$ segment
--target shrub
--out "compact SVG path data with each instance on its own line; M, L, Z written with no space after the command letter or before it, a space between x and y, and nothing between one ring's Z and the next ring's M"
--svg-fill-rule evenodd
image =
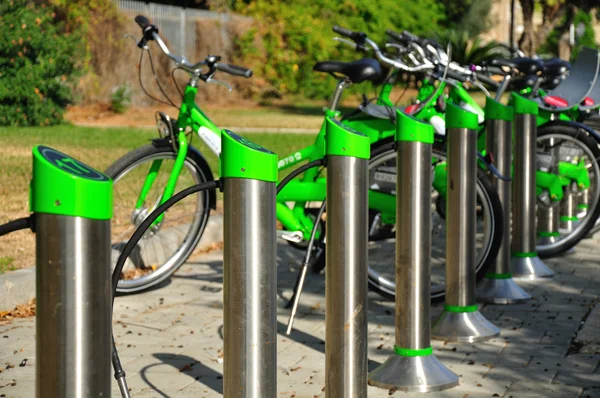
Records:
M332 30L333 25L337 24L350 29L364 31L373 39L380 42L385 38L385 29L409 30L416 34L424 34L434 31L443 15L442 9L436 0L422 0L418 2L406 0L356 0L348 1L326 0L317 0L306 2L291 2L279 0L256 0L252 1L235 1L233 7L235 11L254 17L256 26L235 41L236 53L241 54L239 63L253 68L257 80L261 77L270 90L274 89L284 94L299 94L312 98L329 98L335 85L335 80L326 74L313 72L312 68L316 62L328 60L353 60L370 55L356 53L347 47L332 40L337 35ZM358 90L365 90L360 84Z
M124 113L131 104L131 88L129 84L125 83L114 88L111 98L111 108L114 112L119 113Z
M75 80L80 73L83 54L80 35L66 30L64 24L58 20L54 7L46 3L39 4L26 0L7 0L0 3L0 79L0 125L49 125L59 123L62 119L64 109L73 99L72 88Z

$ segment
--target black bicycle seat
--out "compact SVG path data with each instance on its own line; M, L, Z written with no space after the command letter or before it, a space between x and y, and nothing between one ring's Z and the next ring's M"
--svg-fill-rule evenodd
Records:
M524 76L520 76L510 80L509 84L512 90L519 91L534 86L539 78L539 76L532 74Z
M534 74L543 69L543 65L542 61L536 59L528 58L516 58L512 59L494 59L489 62L489 65L494 66L502 67L503 66L518 70L520 73L527 74Z
M543 69L544 73L550 76L554 77L562 75L569 71L571 68L571 64L568 62L559 58L553 58L543 61Z
M337 73L345 76L354 83L360 83L364 81L375 81L381 76L381 66L377 60L370 58L364 58L359 60L351 62L327 61L317 63L313 68L314 71L333 73Z

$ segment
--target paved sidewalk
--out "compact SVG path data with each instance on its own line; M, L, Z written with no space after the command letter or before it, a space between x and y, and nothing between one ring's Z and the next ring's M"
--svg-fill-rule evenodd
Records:
M600 259L591 253L598 244L597 240L586 240L577 249L576 255L546 261L558 274L553 280L543 283L522 285L535 297L530 303L508 306L483 306L481 312L503 330L501 337L477 345L433 343L434 352L443 363L460 375L460 386L444 392L429 394L436 397L600 397L600 353L573 339L597 302L600 291ZM166 286L153 291L116 299L114 334L134 397L217 397L222 395L222 253L215 251L187 263ZM282 307L291 294L301 253L282 243L278 251L278 296L279 301L278 376L279 398L324 397L324 311L324 275L309 275L293 334L289 337L284 334L289 312ZM21 319L0 327L0 397L34 397L34 374L35 364L34 319ZM382 301L378 295L369 293L369 366L372 370L390 355L394 340L393 302ZM369 397L420 396L369 387ZM433 308L433 316L441 312L441 304ZM113 397L121 396L115 386ZM600 341L600 330L595 335Z

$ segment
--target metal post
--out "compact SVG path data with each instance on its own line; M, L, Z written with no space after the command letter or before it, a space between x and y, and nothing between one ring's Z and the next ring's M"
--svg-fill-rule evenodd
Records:
M476 200L477 164L477 139L478 119L477 115L452 104L447 104L446 120L448 143L446 232L446 298L444 310L432 326L432 338L446 341L465 342L474 342L486 340L500 334L500 330L490 322L479 312L475 298L476 236L477 213Z
M510 239L511 217L511 182L492 177L494 185L498 194L504 213L503 224L503 236L500 248L492 269L480 283L477 292L477 299L485 303L506 304L524 302L532 297L513 281L510 266L511 256ZM507 177L511 177L512 157L512 127L513 111L511 107L505 106L489 97L486 102L485 112L486 126L486 151L493 159L496 168L501 175Z
M458 385L458 376L449 370L433 355L430 340L431 226L431 146L433 142L433 128L399 111L397 115L397 125L396 140L398 144L397 164L396 255L396 300L395 313L396 321L394 353L384 363L369 374L369 384L382 388L424 392L444 390Z
M536 118L538 111L537 103L513 93L514 121L515 132L513 201L512 227L512 256L511 265L513 277L532 280L553 277L554 273L538 256L536 248L536 142L537 135Z
M275 398L277 393L276 354L277 340L276 301L276 225L275 206L277 173L277 155L230 131L222 130L221 175L223 179L224 207L224 360L223 395L227 398Z
M111 397L111 289L110 220L112 216L112 181L103 174L64 154L48 147L38 146L33 149L33 176L31 184L31 210L35 213L36 235L36 293L37 303L36 326L36 397L67 397L84 398Z
M559 239L560 234L559 231L559 203L553 203L550 205L543 203L539 203L537 210L537 234L538 238L537 243L539 245L548 245L555 244Z
M570 232L575 229L578 224L579 219L578 216L579 209L578 211L579 200L576 185L573 181L567 188L565 192L563 200L561 204L560 213L560 229L565 230L565 232Z
M367 303L368 185L368 160L370 156L370 141L368 137L344 126L336 120L328 117L326 123L327 185L326 206L327 210L326 263L326 328L325 351L326 362L325 383L325 392L327 397L351 398L367 398L367 329Z

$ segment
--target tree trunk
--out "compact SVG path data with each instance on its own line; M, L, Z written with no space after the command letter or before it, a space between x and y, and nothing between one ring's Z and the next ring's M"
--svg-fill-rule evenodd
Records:
M523 14L523 25L524 29L518 44L520 49L526 54L530 56L534 54L536 49L535 36L535 31L533 22L534 4L534 0L519 0L522 8Z

